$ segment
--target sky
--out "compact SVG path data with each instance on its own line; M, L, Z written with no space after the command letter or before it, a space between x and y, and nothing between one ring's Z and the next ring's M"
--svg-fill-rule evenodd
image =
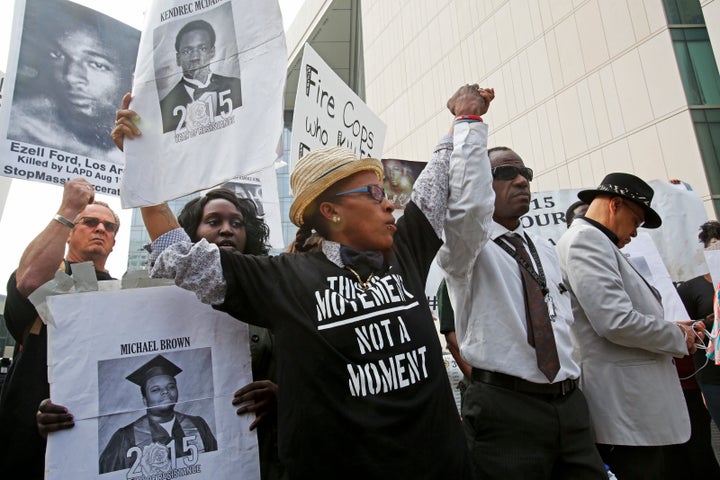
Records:
M24 249L42 230L57 212L62 196L62 187L48 185L37 182L13 180L0 223L0 251L3 252L0 262L0 295L6 294L6 280L17 266ZM144 23L144 14L152 0L128 0L118 1L96 0L75 0L75 2L92 8L141 30ZM120 278L126 270L131 218L131 209L123 210L117 197L96 195L97 199L107 202L120 216L121 226L116 238L116 245L106 264L107 269L115 278ZM10 0L1 0L0 5L0 71L7 72L7 67L15 2ZM279 0L286 31L305 0Z

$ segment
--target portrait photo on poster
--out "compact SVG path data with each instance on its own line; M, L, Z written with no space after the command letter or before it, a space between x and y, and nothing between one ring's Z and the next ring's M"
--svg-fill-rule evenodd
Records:
M404 209L410 198L415 180L427 163L422 162L394 159L382 159L384 174L383 187L387 197L396 209Z
M7 134L8 139L59 150L93 159L122 163L121 152L115 147L108 133L114 123L118 99L131 88L140 35L139 31L112 18L72 2L55 0L27 0Z
M180 134L180 141L233 124L233 110L242 107L242 96L237 42L231 3L225 3L213 9L203 10L201 14L184 16L180 19L160 25L153 30L153 56L156 84L162 117L163 133L174 132Z
M129 469L129 474L146 477L179 469L200 469L201 453L217 451L211 348L207 347L98 361L98 456L99 474Z
M258 177L250 176L236 177L222 185L222 187L231 190L240 198L245 198L250 200L254 203L257 210L257 214L261 217L265 215L265 210L263 200L263 193L261 181Z

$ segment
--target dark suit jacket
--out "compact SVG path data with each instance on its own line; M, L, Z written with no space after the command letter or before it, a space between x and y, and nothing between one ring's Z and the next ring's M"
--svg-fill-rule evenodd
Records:
M232 77L227 77L216 74L212 74L209 86L203 90L217 93L214 109L215 115L222 113L229 113L242 105L241 87L241 83L240 79ZM186 106L194 101L188 93L182 80L160 101L161 112L163 124L163 132L166 133L178 129L178 125L183 118L182 113L173 114L173 110L178 106ZM179 126L183 129L186 125L184 124ZM228 99L232 105L227 105Z

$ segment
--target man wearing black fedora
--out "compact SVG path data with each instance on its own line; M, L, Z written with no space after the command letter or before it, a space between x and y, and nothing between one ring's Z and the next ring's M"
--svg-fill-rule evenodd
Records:
M694 348L694 336L690 325L665 321L660 294L635 269L620 250L636 236L638 227L657 228L663 222L651 206L654 190L638 177L625 173L611 173L605 177L598 188L579 192L577 197L590 205L584 217L578 217L558 242L557 248L565 286L570 291L575 321L573 328L578 344L582 370L581 387L586 394L599 450L606 464L623 480L668 478L662 446L686 442L690 435L690 424L684 399L672 357L683 357Z

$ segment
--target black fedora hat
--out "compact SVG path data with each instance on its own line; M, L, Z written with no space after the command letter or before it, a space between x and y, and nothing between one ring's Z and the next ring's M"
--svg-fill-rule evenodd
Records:
M643 209L645 216L645 221L643 226L650 229L659 227L662 223L660 216L650 206L654 193L653 189L644 181L638 177L627 173L609 173L603 180L599 186L595 189L580 191L577 196L581 200L590 204L595 197L602 194L621 197L632 201Z

